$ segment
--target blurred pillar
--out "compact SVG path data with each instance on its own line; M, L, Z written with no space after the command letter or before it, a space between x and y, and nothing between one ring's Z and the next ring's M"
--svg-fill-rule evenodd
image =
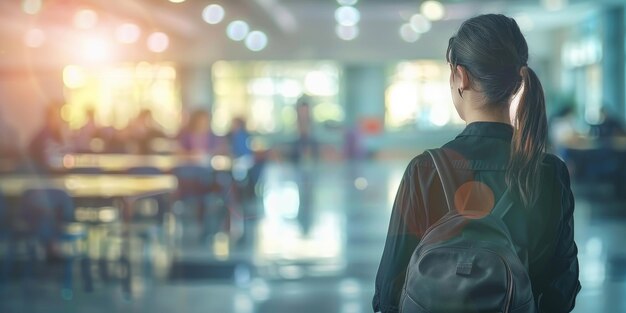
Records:
M212 107L213 95L212 73L210 66L199 66L195 67L190 67L179 69L180 77L179 81L181 88L181 95L183 103L183 109L205 108L207 109Z
M609 107L612 112L619 115L622 122L626 121L625 97L626 95L625 86L625 67L626 65L624 60L626 51L624 44L625 29L624 20L624 6L608 8L603 14L602 18L604 25L603 38L603 59L602 64L603 72L602 76L603 84L603 104Z
M375 64L351 64L344 67L343 83L345 92L343 96L343 103L344 101L346 127L352 128L359 126L359 121L364 117L370 118L377 117L384 121L385 109L384 104L385 86L386 82L384 65Z

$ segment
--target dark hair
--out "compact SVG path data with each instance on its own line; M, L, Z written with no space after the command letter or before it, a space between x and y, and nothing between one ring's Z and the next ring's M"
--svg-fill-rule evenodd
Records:
M511 144L511 152L506 179L507 185L518 194L525 206L532 205L538 197L541 163L546 143L547 126L544 91L536 73L527 66L528 56L528 49L526 41L514 19L498 14L487 14L471 18L462 24L455 36L450 38L446 59L456 68L457 65L463 66L469 74L470 82L482 91L487 99L488 105L495 107L509 106L513 98L520 89L519 105L515 113L515 118L513 122L514 132Z

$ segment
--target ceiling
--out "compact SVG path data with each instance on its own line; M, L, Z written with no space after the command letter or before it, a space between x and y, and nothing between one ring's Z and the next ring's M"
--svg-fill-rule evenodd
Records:
M343 41L335 35L334 11L339 5L333 0L188 0L182 3L172 3L166 0L113 1L109 0L43 0L44 5L40 13L34 16L25 14L20 7L20 1L0 1L0 66L7 67L25 64L38 66L73 63L83 52L75 39L81 36L110 36L112 29L124 22L135 22L143 31L143 40L132 45L115 45L115 54L109 61L167 60L190 65L205 65L221 59L239 60L306 59L336 59L351 62L422 58L441 58L448 39L464 19L481 13L494 12L517 16L525 14L524 18L532 23L532 29L526 31L531 46L538 46L536 54L549 53L551 40L549 30L568 26L583 19L596 9L613 4L622 4L623 0L570 0L567 8L557 12L546 12L538 0L444 0L446 15L444 20L435 22L431 30L414 43L406 43L399 36L398 29L413 14L419 12L419 0L360 0L356 5L361 14L359 37L352 41ZM261 30L268 34L269 45L261 52L250 52L242 43L229 40L225 33L226 25L235 18L247 21L253 29ZM78 31L72 27L73 13L82 8L90 8L99 14L97 27L88 31ZM161 30L170 36L170 47L163 53L150 53L145 47L145 33ZM224 7L226 14L224 21L216 25L209 25L202 20L201 11L210 3L218 3ZM37 48L26 48L23 43L24 33L36 26L47 34L44 46Z

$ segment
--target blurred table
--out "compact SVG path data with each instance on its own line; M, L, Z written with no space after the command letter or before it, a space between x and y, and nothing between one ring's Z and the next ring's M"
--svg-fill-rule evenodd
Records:
M609 149L617 151L626 151L626 137L622 136L609 138L593 138L585 136L576 137L569 141L567 144L563 145L563 148L569 150L588 150L605 149Z
M64 190L74 198L135 198L147 194L173 192L177 187L177 181L175 176L171 175L100 175L72 174L57 176L19 175L4 175L0 177L0 192L8 197L20 196L26 189L37 188L52 188Z
M49 188L60 189L66 192L77 202L94 200L107 201L114 205L115 200L121 200L120 209L127 222L132 215L132 205L136 200L170 194L175 192L177 187L177 180L175 176L171 175L100 175L72 174L52 176L28 175L13 174L0 176L0 192L8 199L19 199L25 190L36 188Z
M124 173L132 168L139 167L153 167L165 173L170 173L176 166L191 165L200 165L212 168L217 171L230 171L232 164L231 157L220 155L148 155L118 154L66 154L64 155L52 158L49 165L52 170L59 171L69 171L90 168L95 168L99 169L104 173Z

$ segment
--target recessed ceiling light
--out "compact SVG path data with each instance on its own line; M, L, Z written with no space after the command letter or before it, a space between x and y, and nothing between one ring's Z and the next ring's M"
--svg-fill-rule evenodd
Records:
M202 17L205 22L209 24L217 24L221 22L224 18L225 14L225 11L222 6L215 4L211 4L204 8L204 9L202 13Z
M267 35L263 32L261 31L251 31L247 36L245 42L246 47L252 51L260 51L264 49L267 45L268 41Z
M430 21L427 18L420 14L416 14L412 16L410 20L410 24L414 30L418 33L425 33L429 31L431 29L432 25Z
M337 0L338 4L342 5L343 6L349 6L354 5L359 1L357 0Z
M148 49L153 52L159 53L164 51L168 48L169 44L169 38L166 33L159 32L155 32L151 34L150 34L147 40Z
M338 23L345 26L352 26L357 24L360 20L360 12L356 8L349 6L343 6L336 9L335 14L335 18Z
M76 28L83 29L88 29L92 28L96 25L98 20L98 16L96 12L92 10L88 9L84 9L79 11L75 14L73 19L73 23Z
M339 38L343 40L350 41L355 39L359 34L359 29L357 25L348 26L340 24L336 26L336 33Z
M441 2L432 0L427 0L422 3L420 7L420 13L430 20L435 21L440 20L444 17L445 13L445 8Z
M420 34L415 31L411 25L407 23L408 24L403 24L400 28L399 32L402 39L407 42L411 43L415 42L420 38Z
M136 42L139 38L141 33L140 27L135 24L131 23L124 23L116 28L115 32L115 36L118 41L122 43L128 44Z
M245 21L237 20L232 22L227 26L227 27L226 31L229 38L235 41L241 41L245 39L248 34L249 30L249 26Z

